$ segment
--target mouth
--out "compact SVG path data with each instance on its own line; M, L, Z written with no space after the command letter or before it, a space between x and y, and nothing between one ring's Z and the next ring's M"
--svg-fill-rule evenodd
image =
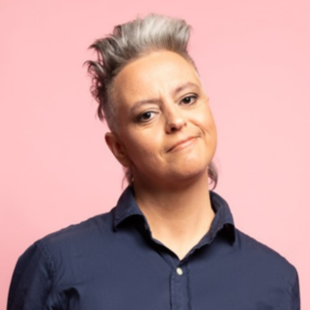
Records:
M180 150L187 147L191 145L195 142L196 136L192 136L194 137L189 137L185 139L183 139L172 145L167 151L167 153L170 152Z

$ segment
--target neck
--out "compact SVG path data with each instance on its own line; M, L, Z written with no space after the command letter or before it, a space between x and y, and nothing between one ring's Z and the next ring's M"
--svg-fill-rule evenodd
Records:
M134 187L136 199L139 207L146 217L151 229L152 237L160 241L166 246L175 252L179 258L184 256L207 232L211 225L214 215L211 205L208 186L208 175L206 174L194 182L185 186L164 188L158 187L154 189L154 187L150 188L139 183L135 183Z

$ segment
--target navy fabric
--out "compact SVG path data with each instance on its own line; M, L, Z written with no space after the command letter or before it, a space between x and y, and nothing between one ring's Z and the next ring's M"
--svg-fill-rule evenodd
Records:
M212 207L216 213L209 231L189 253L181 260L170 250L152 236L147 220L135 202L133 189L129 186L123 193L116 206L109 212L97 216L49 235L34 243L19 259L14 272L8 298L8 310L62 310L66 309L83 310L214 310L300 310L298 275L296 269L284 257L235 228L232 216L227 203L217 193L210 191Z

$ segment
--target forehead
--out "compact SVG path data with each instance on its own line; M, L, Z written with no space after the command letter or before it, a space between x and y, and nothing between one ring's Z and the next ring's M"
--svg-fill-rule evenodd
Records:
M135 97L151 95L156 95L156 93L168 91L182 84L192 82L200 86L200 79L194 66L178 54L168 51L156 51L131 62L128 64L119 72L114 81L114 89L118 99L125 99L129 97Z

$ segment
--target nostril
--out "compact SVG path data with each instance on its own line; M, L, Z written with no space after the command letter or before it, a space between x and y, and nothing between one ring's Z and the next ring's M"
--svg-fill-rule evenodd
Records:
M170 132L174 132L179 130L179 129L183 127L175 124L169 124L169 128Z

